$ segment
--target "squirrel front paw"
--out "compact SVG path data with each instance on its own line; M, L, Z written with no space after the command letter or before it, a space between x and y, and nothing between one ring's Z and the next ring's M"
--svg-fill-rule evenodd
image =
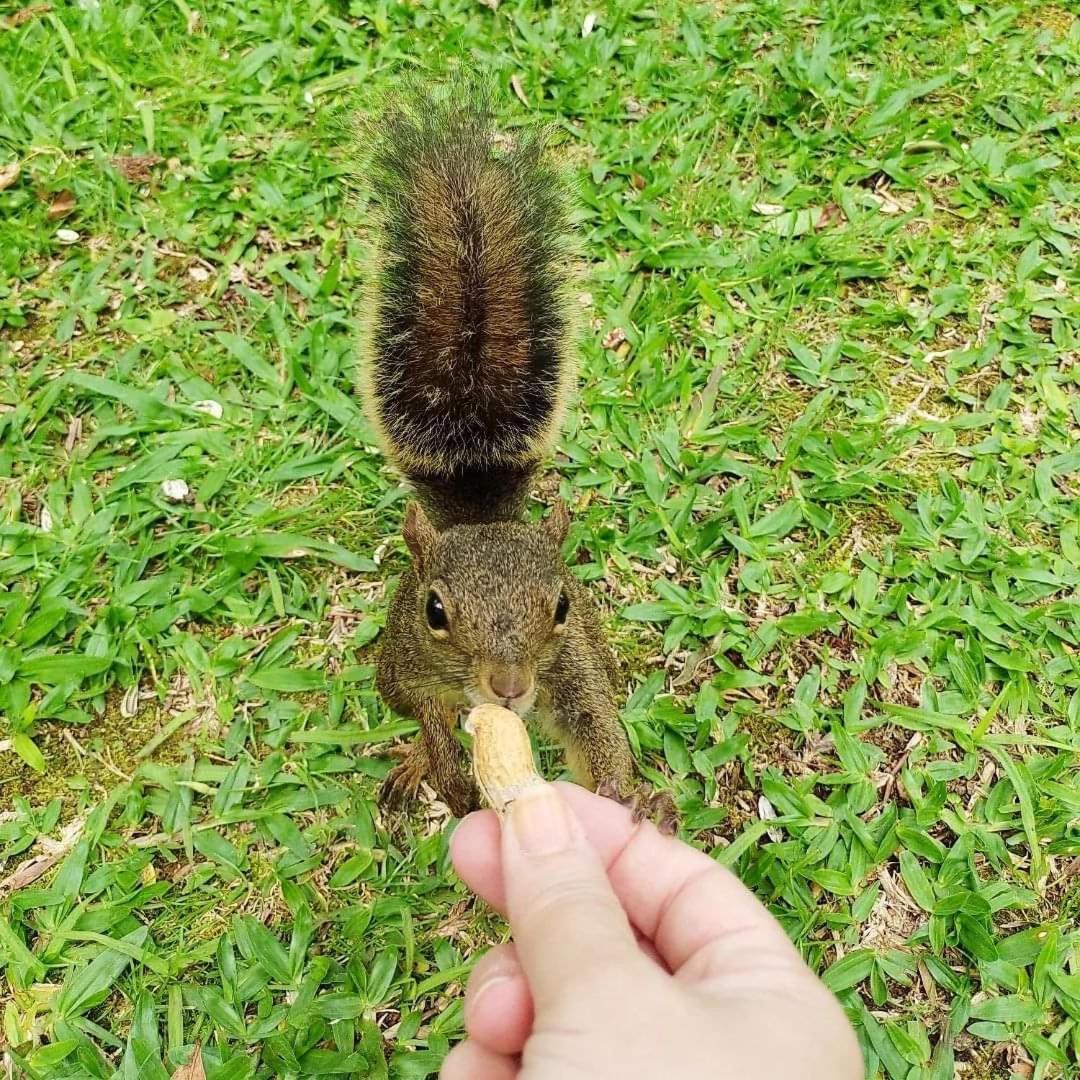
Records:
M410 753L406 759L391 769L382 783L379 794L379 803L388 810L400 810L417 801L421 783L427 778L426 759L418 753ZM481 806L478 789L463 775L460 779L449 785L449 790L437 792L455 817L463 817Z
M425 777L425 771L417 760L414 753L390 770L384 779L379 791L378 802L389 810L399 810L417 800L420 785Z
M596 793L631 809L634 822L650 819L663 835L676 835L679 822L679 813L672 796L668 791L654 789L646 783L633 787L613 776L600 781L596 788Z

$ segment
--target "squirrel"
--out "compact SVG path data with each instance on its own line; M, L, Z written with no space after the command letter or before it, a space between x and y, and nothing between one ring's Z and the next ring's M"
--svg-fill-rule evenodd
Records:
M416 494L404 512L403 537L412 558L391 601L377 662L376 688L393 711L417 719L421 732L384 781L379 800L391 808L412 799L426 779L456 817L480 806L455 731L461 712L484 702L501 705L538 721L564 748L575 780L631 805L670 832L677 821L672 797L637 784L634 759L617 709L618 668L604 640L596 605L561 557L571 519L561 500L539 524L523 520L532 481L555 440L577 375L574 330L566 293L570 253L568 185L547 154L547 132L529 127L504 136L496 130L488 86L456 83L447 96L419 88L385 106L371 133L367 179L378 208L360 354L360 383L365 412L388 457Z

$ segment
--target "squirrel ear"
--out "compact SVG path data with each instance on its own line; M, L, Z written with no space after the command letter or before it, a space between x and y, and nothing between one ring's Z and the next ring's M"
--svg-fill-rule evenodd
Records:
M437 541L437 533L419 502L411 501L407 504L402 531L403 537L414 559L418 570L422 573Z
M570 524L570 515L568 507L564 500L558 498L553 502L550 514L544 519L543 526L555 542L557 546L561 548L566 539Z

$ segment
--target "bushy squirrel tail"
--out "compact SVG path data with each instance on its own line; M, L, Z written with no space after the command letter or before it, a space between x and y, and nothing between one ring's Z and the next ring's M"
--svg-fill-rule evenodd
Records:
M495 125L488 86L457 81L442 92L414 88L385 106L378 120L366 126L370 141L367 178L378 207L375 259L369 281L361 370L365 407L391 459L405 475L438 526L519 518L535 471L557 435L577 367L565 291L569 278L567 186L547 155L544 131L520 128L504 134Z

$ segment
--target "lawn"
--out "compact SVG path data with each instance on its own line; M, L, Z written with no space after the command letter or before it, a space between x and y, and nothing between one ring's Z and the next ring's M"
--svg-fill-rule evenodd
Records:
M383 709L371 678L386 596L406 561L398 530L405 493L376 453L353 390L368 216L350 120L406 71L440 74L463 62L495 74L509 125L544 117L580 190L583 384L543 493L563 492L575 512L567 557L597 593L629 679L624 719L647 776L676 794L685 838L735 869L777 915L858 1025L870 1076L899 1080L1080 1076L1080 280L1080 22L1058 4L620 0L605 7L490 0L78 3L52 0L0 18L0 1077L159 1079L186 1065L198 1043L209 1080L330 1075L421 1080L462 1034L462 987L472 961L507 929L458 884L447 862L447 814L431 801L394 820L380 813L373 794L413 724Z

